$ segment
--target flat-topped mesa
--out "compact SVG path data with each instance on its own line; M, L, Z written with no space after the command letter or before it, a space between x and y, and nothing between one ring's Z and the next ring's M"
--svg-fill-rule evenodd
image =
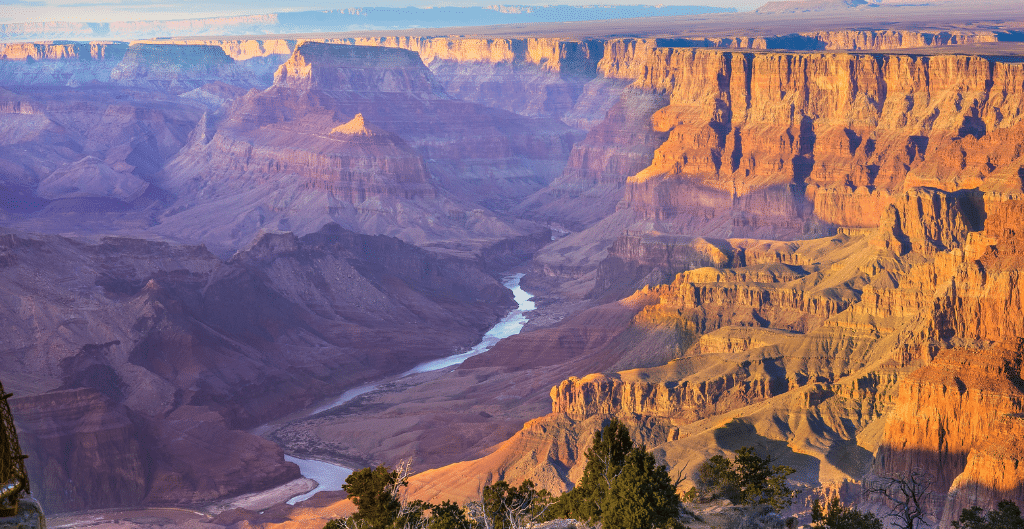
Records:
M911 48L932 48L957 45L999 42L999 36L990 31L924 31L902 30L835 30L794 33L783 35L720 37L639 39L645 42L651 42L657 47L701 47L766 50L801 50L805 51L824 50L873 51L906 49Z
M12 43L0 44L0 60L14 61L41 60L116 60L123 58L128 49L128 43L122 42L69 42L55 41L53 42L21 43Z
M401 48L416 51L428 66L437 61L454 61L462 63L476 62L489 63L519 63L536 65L547 71L581 75L592 77L596 74L596 67L604 52L604 43L600 40L585 40L554 38L494 38L408 37L348 38L352 44Z
M241 37L236 39L221 39L213 38L207 39L201 38L175 39L173 43L183 45L205 45L221 47L228 56L237 61L243 61L256 58L275 56L288 56L292 54L299 40L275 38L270 39ZM167 41L153 41L145 40L139 42L149 42L154 43Z
M274 85L282 87L305 90L341 91L352 93L408 93L427 99L444 99L445 95L417 54L407 50L378 47L304 42L297 47L290 58L279 67L274 77Z

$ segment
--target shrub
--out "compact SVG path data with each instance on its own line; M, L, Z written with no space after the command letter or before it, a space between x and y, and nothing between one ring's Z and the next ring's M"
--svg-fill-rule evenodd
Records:
M882 529L883 525L881 520L872 513L863 513L852 507L847 507L842 504L838 497L833 497L827 505L827 509L822 507L820 500L815 499L812 506L812 527L824 529Z

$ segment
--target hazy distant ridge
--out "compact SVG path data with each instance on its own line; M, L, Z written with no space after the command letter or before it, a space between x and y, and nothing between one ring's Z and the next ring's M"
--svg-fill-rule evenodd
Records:
M557 5L553 6L519 6L404 8L370 7L325 11L286 12L270 14L171 20L121 22L46 22L0 24L0 40L7 42L49 40L141 39L167 36L246 35L400 29L490 25L539 22L566 22L730 12L736 9L701 6L576 6Z

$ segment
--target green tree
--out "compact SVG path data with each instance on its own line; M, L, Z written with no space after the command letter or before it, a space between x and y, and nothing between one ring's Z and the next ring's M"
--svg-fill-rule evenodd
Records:
M645 446L631 449L626 457L621 471L613 480L603 503L601 519L603 527L622 529L648 529L654 527L677 527L681 525L678 521L680 502L675 486L664 467L657 464L653 455L646 451Z
M593 443L587 451L583 477L573 489L560 497L551 510L552 516L566 517L593 523L602 522L603 526L619 528L672 526L679 514L680 501L675 486L664 467L656 464L653 456L647 452L645 447L634 447L628 428L614 418L607 426L596 432Z
M863 513L855 508L843 506L838 497L833 497L825 509L817 498L813 501L812 510L812 526L821 529L882 529L883 525L881 520L872 513Z
M343 487L358 510L349 518L331 520L325 525L325 529L359 528L364 529L399 529L418 528L426 525L425 512L435 506L418 500L411 502L404 501L400 490L407 485L411 467L409 461L404 461L393 470L382 465L375 468L367 467L354 472L347 478Z
M398 517L401 506L401 499L394 493L396 486L405 485L398 481L398 472L381 465L375 468L368 467L355 471L347 478L343 488L358 510L350 517L357 525L374 529L383 529L391 527Z
M975 506L969 509L963 509L959 520L953 522L953 527L957 529L1024 529L1024 519L1021 515L1021 510L1015 503L1009 500L1004 500L999 502L996 509L984 514L982 508Z
M552 509L552 515L595 522L601 519L602 506L613 479L621 470L627 454L632 450L633 444L627 427L617 419L613 418L610 423L600 430L596 431L592 444L585 453L586 463L583 476L573 489L562 495Z
M448 501L444 501L439 505L433 507L427 526L428 529L471 529L471 525L466 516L465 510L456 503Z
M740 490L738 473L734 470L732 461L721 455L715 455L705 462L699 467L695 487L692 494L693 500L715 498L738 498Z
M778 512L791 505L797 492L788 487L786 480L795 470L790 467L782 465L773 465L771 456L759 457L751 446L737 449L733 462L722 456L715 456L704 462L698 469L697 484L693 493L688 493L687 497L703 501L716 498L725 498L739 505L766 505Z

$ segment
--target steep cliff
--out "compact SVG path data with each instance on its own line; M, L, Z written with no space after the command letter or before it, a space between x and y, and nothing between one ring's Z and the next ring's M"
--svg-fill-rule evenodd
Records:
M818 50L876 51L915 48L937 48L957 45L999 42L999 35L991 31L951 30L947 31L897 30L850 30L815 31L778 35L731 37L715 37L663 39L654 39L655 43L660 46L728 48L744 49L810 51Z
M874 226L889 193L917 185L949 190L969 188L1006 192L1020 190L1020 112L1022 68L1019 63L965 56L933 56L741 53L704 50L656 48L641 49L640 43L615 43L616 53L606 53L601 69L608 76L636 76L635 86L669 94L670 104L653 115L654 130L667 132L669 138L657 149L651 165L630 178L631 190L625 199L641 216L673 230L708 232L708 221L713 233L762 233L770 237L805 236L806 221L852 226ZM679 213L690 207L705 209L709 203L712 210L698 217L734 217L716 229L714 220L694 221ZM760 216L762 200L786 204L778 218ZM686 198L697 192L699 201Z
M174 94L186 92L211 82L217 81L248 88L265 85L259 75L238 64L217 46L137 43L132 43L122 59L110 73L110 81L118 85L155 88Z

